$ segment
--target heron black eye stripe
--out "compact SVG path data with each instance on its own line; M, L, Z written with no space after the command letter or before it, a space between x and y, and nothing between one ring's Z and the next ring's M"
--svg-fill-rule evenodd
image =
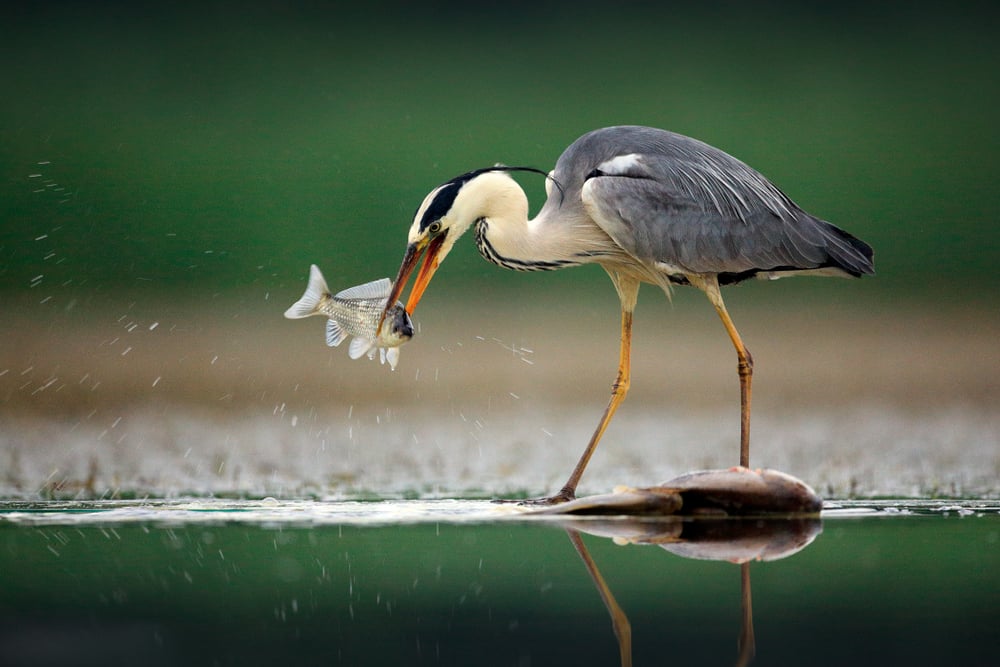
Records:
M454 178L441 185L423 213L420 224L420 232L426 231L433 223L441 220L452 207L459 192L470 180L485 173L493 171L511 172L516 171L538 173L552 180L562 196L563 188L561 184L544 171L531 167L496 165L492 167L483 168L471 171ZM420 213L419 208L415 216Z
M452 181L441 186L437 194L427 207L421 220L420 228L422 232L434 223L439 222L441 218L445 216L452 207L462 184L457 182Z

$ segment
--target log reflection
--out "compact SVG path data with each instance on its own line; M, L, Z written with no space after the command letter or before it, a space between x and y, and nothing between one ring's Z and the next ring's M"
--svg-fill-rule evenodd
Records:
M585 519L562 522L569 538L584 564L609 614L619 646L621 666L632 666L632 629L627 615L617 601L582 539L581 532L612 539L618 544L656 545L678 556L691 559L728 561L740 566L741 623L738 639L738 653L734 664L740 667L750 664L756 654L752 604L750 564L754 561L773 561L791 556L808 546L823 529L819 518L767 519L689 518L669 517L665 520L652 521L626 518L612 519Z

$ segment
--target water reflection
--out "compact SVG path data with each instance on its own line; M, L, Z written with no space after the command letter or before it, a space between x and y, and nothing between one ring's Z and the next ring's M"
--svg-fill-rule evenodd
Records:
M843 665L995 663L1000 520L997 503L916 505L879 512L848 507L825 514L822 529L818 520L692 518L528 517L486 502L324 503L267 500L0 506L0 642L5 664L286 664L402 665L687 664L747 664L752 660L776 664Z
M756 650L753 622L750 565L752 561L773 561L794 555L812 543L822 530L821 519L805 518L748 520L744 519L687 519L675 518L650 522L632 519L572 521L565 524L567 535L583 562L610 616L614 633L618 641L622 667L632 667L632 630L627 615L619 604L582 539L581 532L613 539L618 544L657 545L682 558L728 561L740 566L741 623L738 642L737 667L748 665L754 657Z

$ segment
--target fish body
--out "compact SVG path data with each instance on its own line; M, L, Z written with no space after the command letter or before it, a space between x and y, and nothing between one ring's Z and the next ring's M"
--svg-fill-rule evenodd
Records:
M329 346L336 346L349 337L353 337L349 347L349 355L353 360L366 355L372 360L378 351L382 363L388 362L393 371L398 363L400 346L412 338L414 332L412 322L402 303L397 301L387 312L380 336L377 332L379 321L392 288L392 282L386 278L349 288L335 294L331 293L319 268L315 265L311 265L308 285L303 296L284 313L285 318L296 319L317 315L327 316L326 341Z

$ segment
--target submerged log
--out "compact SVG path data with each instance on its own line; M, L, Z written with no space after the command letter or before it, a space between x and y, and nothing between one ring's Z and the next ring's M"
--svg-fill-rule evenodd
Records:
M611 493L585 497L530 512L540 514L597 516L621 515L634 516L711 516L750 517L774 515L818 515L822 507L822 500L807 484L792 476L776 470L735 468L691 472L653 487L618 487Z

